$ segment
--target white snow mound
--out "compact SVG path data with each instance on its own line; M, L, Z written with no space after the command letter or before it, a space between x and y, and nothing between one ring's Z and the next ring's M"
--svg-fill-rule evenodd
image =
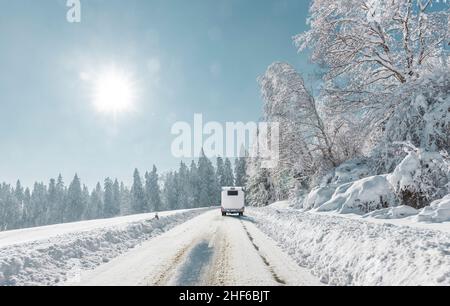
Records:
M396 197L392 187L388 180L386 175L379 175L366 178L357 181L353 183L346 184L339 187L333 195L331 199L318 208L318 211L322 212L327 211L338 211L344 214L350 213L363 214L379 209L385 208L389 206L394 206L393 203L396 203Z
M418 221L423 222L430 222L435 223L450 222L450 195L447 196L440 200L434 201L429 207L425 207L422 211L418 216Z
M331 186L327 186L325 187L321 187L313 189L308 195L305 199L303 203L303 208L306 209L316 209L323 205L325 203L330 200L336 190L336 187Z

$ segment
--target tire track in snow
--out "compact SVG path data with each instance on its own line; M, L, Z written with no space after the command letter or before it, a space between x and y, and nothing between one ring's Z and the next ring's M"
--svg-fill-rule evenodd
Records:
M179 274L176 278L175 285L178 286L191 286L200 285L203 279L203 275L211 262L214 254L214 249L208 240L201 241L193 247L187 257L185 263L181 267Z
M153 284L149 283L149 285L160 286L164 286L170 278L174 272L174 271L177 267L182 261L189 249L191 248L192 244L188 244L188 245L181 249L175 256L167 265L163 273L161 273L157 279Z
M266 266L267 266L273 277L276 282L281 285L286 285L286 281L285 281L277 274L272 266L266 257L261 253L260 248L255 242L253 236L251 235L243 221L242 220L240 221L250 241L260 257Z

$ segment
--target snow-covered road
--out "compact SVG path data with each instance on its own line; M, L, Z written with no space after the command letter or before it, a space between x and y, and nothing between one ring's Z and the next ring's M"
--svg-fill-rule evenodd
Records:
M207 212L184 223L165 233L150 240L94 270L82 272L81 276L72 285L140 285L145 286L160 285L320 285L319 281L306 270L300 267L276 245L274 241L269 238L256 228L251 218L222 217L219 210L214 210Z

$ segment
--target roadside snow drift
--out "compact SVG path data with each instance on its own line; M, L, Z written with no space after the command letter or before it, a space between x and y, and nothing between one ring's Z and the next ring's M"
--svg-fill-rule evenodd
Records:
M450 285L450 233L437 230L394 225L387 223L378 223L362 219L358 220L339 216L334 214L281 210L270 208L250 209L249 213L255 220L258 227L264 232L271 237L303 267L311 269L313 274L320 278L322 282L333 285Z
M59 225L16 231L0 233L0 285L55 285L79 276L81 270L92 269L101 264L107 262L137 245L190 219L205 212L205 209L160 213L160 220L155 220L155 214L138 215L105 220L98 220Z
M435 223L445 222L450 220L450 195L447 196L440 200L433 202L429 207L425 207L419 215L417 220L424 222L437 222Z

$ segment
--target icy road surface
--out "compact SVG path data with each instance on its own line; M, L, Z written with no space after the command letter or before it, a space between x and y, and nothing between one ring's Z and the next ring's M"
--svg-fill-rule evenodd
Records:
M281 285L320 285L318 279L312 276L309 271L300 267L276 245L274 241L269 238L257 229L250 218L222 217L219 210L214 210L205 213L167 232L144 243L138 247L103 265L94 270L83 272L78 282L69 285L104 285L108 286L125 285L157 286L162 285L262 285L276 286Z

